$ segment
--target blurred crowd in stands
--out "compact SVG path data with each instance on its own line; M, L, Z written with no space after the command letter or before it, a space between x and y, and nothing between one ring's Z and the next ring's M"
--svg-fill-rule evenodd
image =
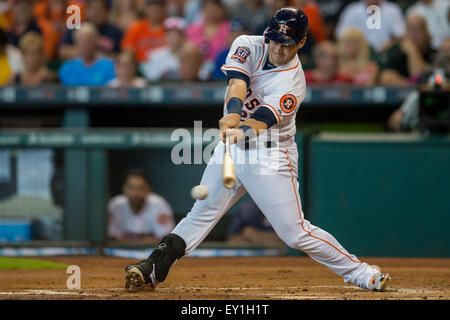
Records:
M389 86L415 86L435 64L444 62L447 74L450 57L450 0L408 0L398 1L372 0L173 0L0 0L0 86L11 85L33 86L48 83L60 83L68 86L75 85L144 87L151 81L198 81L221 80L226 78L220 69L235 38L243 34L261 35L273 14L280 8L290 5L303 9L309 20L308 40L306 45L299 53L308 84L350 84L358 86L384 85ZM366 10L372 4L380 7L380 28L368 29L367 20L373 12ZM68 29L67 20L73 21L73 11L66 12L70 5L76 5L80 9L81 29Z

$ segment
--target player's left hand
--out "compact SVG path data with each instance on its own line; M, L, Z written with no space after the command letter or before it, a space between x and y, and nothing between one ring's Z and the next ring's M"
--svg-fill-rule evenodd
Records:
M238 128L240 123L241 118L239 114L232 113L222 117L219 121L219 127L222 141L225 142L225 134L227 130L235 128Z

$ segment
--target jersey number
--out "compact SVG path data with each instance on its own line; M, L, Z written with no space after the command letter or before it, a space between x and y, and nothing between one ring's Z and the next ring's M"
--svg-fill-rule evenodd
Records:
M257 98L253 98L254 99L250 100L250 102L245 104L245 106L248 110L252 110L256 107L260 105L260 103L258 99Z
M247 110L252 110L256 107L260 105L260 103L258 99L257 98L253 98L249 103L245 103L245 106ZM250 115L244 110L242 110L241 118L244 119L245 119Z

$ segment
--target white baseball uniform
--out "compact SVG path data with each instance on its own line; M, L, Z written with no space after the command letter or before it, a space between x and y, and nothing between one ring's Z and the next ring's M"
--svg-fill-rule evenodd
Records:
M146 198L144 206L140 212L136 213L131 209L128 198L124 195L119 195L111 199L108 204L109 219L108 226L108 236L112 238L134 238L146 236L153 236L161 238L168 234L174 227L174 221L172 209L165 199L154 193L149 193Z
M337 274L343 277L346 283L351 283L366 289L369 279L377 270L366 263L360 262L356 256L347 252L331 235L304 219L299 192L299 184L297 180L297 168L298 152L294 138L296 130L295 117L301 103L304 99L306 91L305 77L299 60L297 56L287 64L276 67L268 62L268 45L262 36L240 36L234 41L222 70L227 73L249 80L248 94L243 107L241 121L245 121L259 108L268 108L278 121L263 134L253 139L246 145L242 143L231 145L231 152L235 165L237 184L234 189L226 189L222 183L222 165L224 150L224 142L219 142L215 149L201 180L201 185L205 185L209 190L209 196L204 200L197 200L191 210L172 232L178 235L185 240L187 253L195 249L230 207L247 192L265 215L281 239L291 247L301 250L317 261L325 265ZM242 158L246 161L235 161ZM271 145L267 145L267 141L271 141Z

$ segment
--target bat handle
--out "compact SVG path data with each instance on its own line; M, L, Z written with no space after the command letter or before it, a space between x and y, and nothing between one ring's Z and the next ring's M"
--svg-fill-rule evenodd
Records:
M235 187L236 185L236 177L234 165L231 155L230 150L230 146L229 137L225 137L225 150L223 163L222 176L223 184L226 188L231 189Z

